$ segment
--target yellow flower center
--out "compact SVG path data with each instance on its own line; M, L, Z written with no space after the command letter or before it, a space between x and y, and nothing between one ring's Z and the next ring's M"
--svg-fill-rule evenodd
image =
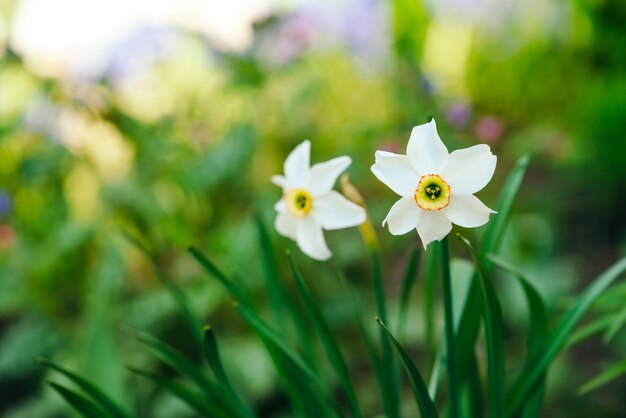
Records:
M440 210L446 207L450 202L450 196L451 188L440 176L433 174L429 174L421 177L414 195L414 199L419 207L425 210Z
M295 216L299 217L303 217L307 215L310 211L312 207L312 198L309 192L303 189L293 189L285 194L285 200L288 210Z

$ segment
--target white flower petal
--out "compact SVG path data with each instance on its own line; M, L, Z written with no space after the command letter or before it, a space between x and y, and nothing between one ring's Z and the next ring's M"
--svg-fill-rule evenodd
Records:
M297 234L299 219L294 216L288 212L283 212L278 214L275 220L275 227L279 234L293 240L297 240Z
M271 182L277 186L284 188L286 184L286 180L284 176L280 175L273 175L271 178Z
M471 194L475 193L484 188L491 179L494 173L497 161L497 157L491 153L489 145L481 144L464 149L453 151L449 157L448 165L442 176L446 182L448 182L452 188L453 193Z
M320 196L330 191L335 183L338 177L351 163L351 159L346 156L341 156L325 162L316 164L311 167L308 191L314 196Z
M364 209L358 205L350 201L339 193L335 191L330 192L314 200L313 205L312 214L317 220L324 230L334 230L356 226L362 224L366 219L366 214Z
M420 177L426 174L440 174L446 166L448 161L448 151L445 145L441 140L437 132L435 120L433 118L431 122L414 127L409 140L407 148L407 156L411 164Z
M297 230L297 243L301 250L307 255L318 260L326 260L332 256L331 252L328 248L323 235L322 227L313 216L306 216L306 217L299 219Z
M448 218L440 211L425 211L421 220L417 227L417 231L423 243L424 249L433 241L439 241L449 234L452 228L452 224Z
M284 198L281 198L280 200L275 203L274 208L276 211L280 213L288 211L287 210L287 206Z
M451 199L450 204L443 211L446 217L453 223L466 228L472 228L481 226L488 222L490 213L496 213L486 206L476 197L472 195L464 195L454 194Z
M375 156L375 164L371 166L371 170L378 179L400 196L412 196L415 192L420 177L410 163L406 155L401 155L383 151L376 151Z
M416 228L422 218L425 211L424 211L418 207L413 197L406 196L402 198L395 203L390 210L387 216L383 222L383 226L387 223L389 226L389 231L394 235L402 235Z
M305 140L294 149L289 155L285 161L284 166L284 172L286 180L285 188L290 189L303 186L308 182L310 170L310 141Z

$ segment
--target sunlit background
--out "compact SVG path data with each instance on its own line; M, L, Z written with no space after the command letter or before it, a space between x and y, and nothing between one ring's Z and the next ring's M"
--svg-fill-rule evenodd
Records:
M411 127L434 117L450 149L487 142L499 157L495 178L480 196L491 208L514 160L528 152L533 156L503 252L519 266L539 288L555 316L587 281L626 252L626 3L622 0L307 0L0 0L0 415L8 418L71 417L66 404L45 385L46 371L34 361L37 356L52 358L90 378L139 417L193 417L185 405L126 372L125 364L155 367L153 359L118 330L121 323L152 332L186 348L177 308L159 283L149 261L128 238L137 239L157 254L161 264L188 293L199 316L213 325L223 341L225 361L243 391L271 414L276 378L265 351L237 316L220 285L206 278L184 250L191 243L203 249L225 270L237 273L265 299L254 216L259 214L270 227L280 190L268 182L290 150L305 138L312 139L313 162L344 154L353 157L349 178L365 197L381 240L389 304L395 307L405 258L418 241L416 234L393 238L380 225L395 196L369 172L375 149L403 152ZM618 332L607 345L597 338L560 357L551 371L545 417L624 417L626 379L580 397L575 390L626 351L626 332ZM309 280L352 358L359 392L373 391L373 379L360 345L351 339L350 314L329 267L307 259L289 242L272 233L279 255L288 246L309 271ZM363 246L356 229L326 234L335 260L366 301L372 298ZM500 280L511 353L521 350L526 305L512 281ZM419 280L411 308L407 342L420 365L424 362ZM364 410L372 417L381 412L379 401L364 395ZM624 299L594 308L601 312L622 310ZM455 262L456 275L467 271L467 261ZM463 232L479 241L481 230ZM455 245L454 254L465 256Z

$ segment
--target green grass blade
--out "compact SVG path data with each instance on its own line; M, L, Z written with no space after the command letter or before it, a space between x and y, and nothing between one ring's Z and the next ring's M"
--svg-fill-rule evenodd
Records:
M595 279L587 287L576 301L567 311L554 329L549 334L545 346L540 350L540 354L532 361L530 367L525 369L513 386L509 398L507 411L510 417L518 411L541 376L555 358L566 345L578 323L592 304L626 269L626 258L622 258L607 270Z
M233 418L232 413L218 405L214 404L198 392L193 390L186 385L168 378L164 377L148 372L132 368L129 368L130 371L151 381L156 385L171 393L188 405L202 416L221 418Z
M233 298L239 302L250 306L252 305L250 297L245 289L238 283L230 279L210 261L195 247L192 246L187 249L190 253L205 270L207 272L221 283L226 288Z
M353 417L360 417L362 416L353 386L350 379L349 372L346 362L332 333L319 307L304 280L293 258L289 255L289 264L293 274L296 284L296 289L307 313L319 337L328 359L348 399Z
M385 395L383 398L384 408L386 413L389 418L399 418L400 414L399 410L400 406L399 380L398 371L392 353L391 344L382 329L380 332L380 341L382 349L382 363L385 367L381 370ZM374 290L378 314L382 321L386 323L387 316L385 302L382 273L378 251L373 248L369 248L369 253L374 283Z
M614 318L603 337L603 343L608 344L614 337L624 326L626 323L626 307L624 307L616 314Z
M497 204L497 212L487 225L480 254L497 253L509 220L530 159L526 154L517 161L506 180ZM469 364L474 356L468 347L474 347L478 333L482 309L481 305L481 287L476 273L470 286L467 301L462 312L457 339L457 345L467 348L459 352L459 368L462 376L470 368ZM492 266L488 262L486 268L489 273Z
M387 328L381 320L377 318L377 321L384 331L396 350L408 375L416 402L422 418L435 418L438 416L433 402L429 395L426 385L420 373L408 354Z
M52 382L48 382L51 387L60 394L69 405L82 416L86 418L108 418L108 415L98 407L95 403L79 394L56 383Z
M533 284L524 277L515 267L503 260L492 255L488 257L494 265L512 274L520 284L522 288L527 302L529 314L529 327L527 349L527 355L524 368L530 367L533 360L539 353L545 343L548 332L548 315L546 306L543 300ZM529 398L524 404L521 410L521 418L533 418L539 416L545 393L545 389L546 371L540 377L536 386Z
M439 251L432 250L427 252L427 259L425 268L423 292L423 308L425 336L426 344L429 360L434 361L436 352L435 329L435 287L437 276L437 271ZM437 246L437 242L432 245Z
M492 283L488 278L488 273L480 255L474 249L469 241L463 237L459 235L459 237L469 250L473 258L478 276L480 284L483 303L483 316L487 349L488 377L488 392L487 390L489 416L495 418L505 418L505 399L504 392L505 382L502 316L500 307L495 290Z
M314 345L304 319L302 312L299 310L285 285L281 279L273 250L272 242L260 215L257 215L257 224L263 264L263 268L270 307L274 312L274 317L280 331L285 335L287 326L286 319L291 320L298 339L298 347L305 360L315 372L317 370L316 357L313 349Z
M615 321L613 315L608 317L602 317L592 322L581 327L577 331L573 332L566 345L566 349L567 348L571 347L601 332L606 329Z
M402 333L405 328L410 294L413 286L416 281L419 264L419 253L416 247L410 253L402 283L401 295L399 311L399 317L397 329L397 333Z
M453 418L459 418L459 389L457 363L457 347L455 339L454 320L452 301L452 290L450 272L450 262L448 236L439 242L439 246L441 257L441 267L442 289L444 309L444 324L446 351L446 362L448 375L450 416Z
M323 410L327 410L328 416L336 416L341 415L337 410L335 405L331 400L326 386L321 384L317 377L301 358L285 345L282 336L270 327L250 309L241 303L235 306L238 311L259 336L268 349L276 353L286 361L287 370L292 376L292 381L294 380L300 384L306 383L311 395L319 398L319 406ZM284 372L285 363L281 360L276 367L282 367Z
M292 304L292 299L287 296L279 274L272 248L272 243L260 215L256 215L256 221L259 238L259 246L261 250L262 260L262 265L264 274L269 305L273 312L273 318L279 329L284 333L286 328L285 319L293 314Z
M624 359L607 368L607 369L584 385L580 387L578 391L579 395L585 394L597 389L626 374L626 359Z
M123 329L127 334L141 342L149 348L163 361L179 373L193 382L203 391L206 396L218 405L222 405L226 409L241 412L241 405L231 392L211 381L208 377L196 363L179 351L148 334L127 328Z
M204 326L204 351L205 357L214 374L218 381L226 387L233 389L225 372L219 353L216 336L213 330L210 326Z
M41 358L37 361L44 366L56 371L62 374L68 378L73 382L81 389L111 417L118 418L131 418L121 408L98 388L93 384L89 382L85 379L70 371L46 359Z
M390 402L390 399L384 399L389 397L385 384L385 367L376 351L374 344L370 335L364 324L363 318L364 316L362 306L355 296L351 287L344 276L338 268L333 269L353 306L355 319L357 323L360 332L364 340L366 350L370 359L379 388L383 404Z
M512 210L518 194L530 160L530 155L525 155L518 159L507 179L500 195L497 207L497 213L493 215L486 228L483 244L481 248L482 257L488 253L496 253L504 236L505 231L512 213Z
M138 248L150 261L156 273L159 280L169 293L178 306L184 317L196 346L199 354L202 349L202 339L200 332L202 325L190 307L185 295L178 285L168 276L151 250L150 250L137 238L124 230L123 235Z
M428 385L428 392L431 399L435 400L438 389L439 384L443 375L442 366L444 362L444 356L442 351L439 351L436 355Z

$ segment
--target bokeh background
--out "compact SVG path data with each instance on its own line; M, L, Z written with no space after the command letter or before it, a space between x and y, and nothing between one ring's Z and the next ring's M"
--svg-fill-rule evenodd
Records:
M369 172L375 149L403 152L411 127L435 117L442 137L451 149L487 142L499 157L494 181L479 195L492 208L512 163L527 152L533 156L503 248L504 257L517 264L539 288L555 318L583 286L626 251L626 4L621 0L283 0L89 0L0 0L0 415L9 418L67 417L70 409L45 384L47 373L34 359L43 355L82 373L139 417L193 417L183 404L126 371L125 365L159 367L143 348L118 331L121 324L152 332L185 350L188 338L174 303L157 280L151 263L126 236L136 237L156 254L161 266L187 291L198 316L215 327L229 371L244 393L271 416L276 391L275 376L265 351L236 314L222 287L205 276L184 249L194 243L227 271L240 274L261 300L265 299L254 216L259 214L271 228L273 203L281 196L268 177L282 171L282 159L304 138L312 139L313 162L345 154L352 156L351 180L364 196L380 236L389 305L395 309L406 255L419 243L416 234L393 238L379 225L395 197ZM626 332L618 332L608 345L595 337L562 355L551 370L545 417L624 417L626 379L579 397L575 390L611 363L624 357ZM381 412L372 375L351 321L350 309L330 267L309 260L271 230L278 254L291 247L343 344L369 417ZM371 301L372 291L363 243L355 229L326 234L337 266L345 272L365 302ZM521 363L526 313L523 298L511 280L498 281L505 308L509 356L512 364ZM423 326L419 280L412 300L405 340L419 364L424 364ZM626 294L595 305L593 315L620 314ZM457 260L454 274L463 276L468 262ZM463 233L480 240L480 230ZM463 249L453 246L454 254L464 258Z

